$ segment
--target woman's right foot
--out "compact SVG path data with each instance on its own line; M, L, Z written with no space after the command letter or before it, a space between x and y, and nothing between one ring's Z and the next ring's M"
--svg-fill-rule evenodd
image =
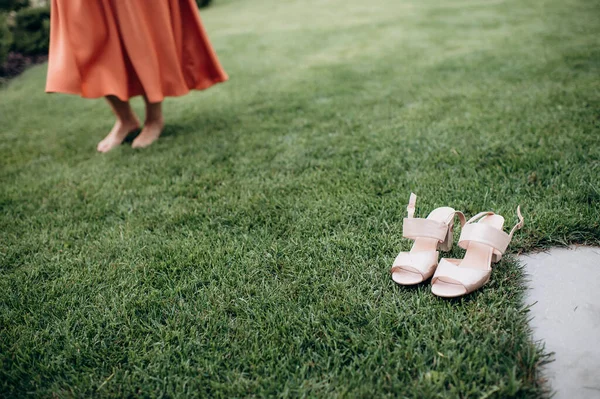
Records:
M132 148L143 148L147 147L156 141L159 137L164 127L164 120L161 118L155 121L148 121L146 122L142 131L135 139L132 143Z
M105 153L120 145L130 133L140 128L140 124L139 121L135 120L128 122L124 122L117 120L111 131L109 133L102 141L98 143L97 148L99 152Z

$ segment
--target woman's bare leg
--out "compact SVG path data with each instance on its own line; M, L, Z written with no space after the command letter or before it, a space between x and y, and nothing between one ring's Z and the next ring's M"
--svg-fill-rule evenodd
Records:
M158 139L164 127L164 120L162 110L162 102L154 103L150 103L146 97L144 97L146 104L146 118L142 132L135 139L132 144L132 148L143 148L148 146Z
M107 152L121 144L130 132L139 129L140 125L139 121L128 101L123 101L114 96L107 96L106 98L114 113L117 119L112 129L106 137L98 144L97 149L100 152Z

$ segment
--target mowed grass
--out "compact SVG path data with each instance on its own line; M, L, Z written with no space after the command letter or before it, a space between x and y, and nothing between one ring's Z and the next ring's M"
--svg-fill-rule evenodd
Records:
M571 243L600 244L600 2L579 0L486 1L296 0L218 1L202 15L213 43L232 80L215 88L165 102L168 125L159 143L140 152L125 145L106 155L95 154L95 146L114 123L105 102L43 93L45 66L35 67L0 90L0 397L83 397L463 397L536 397L545 394L537 366L547 358L541 344L531 341L522 268L509 256L496 266L488 286L458 301L433 297L427 284L411 288L394 286L388 271L397 252L411 247L401 236L406 204L411 190L419 195L417 214L423 217L436 206L452 206L470 215L489 209L505 215L507 228L516 222L516 205L521 204L527 226L514 237L512 253Z

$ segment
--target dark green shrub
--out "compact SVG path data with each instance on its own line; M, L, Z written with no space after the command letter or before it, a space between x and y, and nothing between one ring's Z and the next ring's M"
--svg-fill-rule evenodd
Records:
M0 11L15 11L29 6L29 0L0 0Z
M196 0L196 2L199 8L203 8L207 7L211 4L212 0ZM3 0L0 0L1 1Z
M50 26L50 8L33 8L31 9L25 9L17 12L15 18L14 27L12 28L13 38L12 50L25 55L36 55L48 53L49 44Z
M6 59L6 58L11 47L12 41L12 35L8 27L7 22L7 15L0 13L0 70Z

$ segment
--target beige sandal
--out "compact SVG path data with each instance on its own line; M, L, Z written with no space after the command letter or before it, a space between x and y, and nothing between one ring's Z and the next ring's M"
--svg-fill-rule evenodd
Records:
M448 207L442 207L433 210L426 219L414 218L416 199L416 195L411 193L407 209L408 217L403 220L403 237L415 240L410 252L400 252L394 261L391 271L393 281L402 285L413 285L423 282L432 276L438 264L439 250L448 251L452 248L454 219L458 215L462 226L466 222L463 213Z
M465 257L461 259L441 259L432 280L432 293L441 297L459 297L479 289L489 281L492 269L491 262L496 263L500 261L510 242L515 231L523 227L524 221L520 211L520 207L516 207L519 221L507 235L503 230L504 218L492 212L482 212L470 219L462 229L459 241L459 246L466 250Z

